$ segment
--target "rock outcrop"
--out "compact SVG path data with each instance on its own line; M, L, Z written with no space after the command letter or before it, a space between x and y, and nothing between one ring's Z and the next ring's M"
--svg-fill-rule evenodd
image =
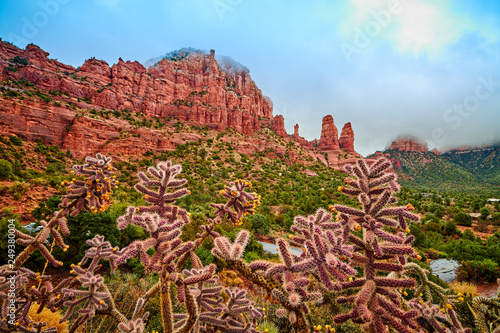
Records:
M292 164L307 161L319 161L339 170L347 163L352 163L359 155L354 150L353 144L354 136L350 123L345 125L340 138L332 116L326 116L323 120L320 140L308 141L299 135L299 124L295 125L293 136L287 134L282 114L273 118L271 100L263 95L251 78L248 69L227 58L220 68L214 53L192 52L183 57L170 60L164 59L147 69L137 61L125 61L120 58L117 64L110 66L106 61L90 58L78 69L49 58L49 54L32 43L23 50L0 40L0 81L5 92L0 92L0 135L14 134L26 141L42 140L45 144L56 145L65 150L69 149L74 157L81 158L99 152L116 155L141 155L147 152L160 153L175 150L178 145L203 140L207 134L206 128L222 132L230 127L242 134L227 132L227 140L232 144L237 152L249 155L259 152L270 158L281 158ZM253 132L270 129L284 139L255 136Z
M354 147L354 133L352 129L350 121L344 125L344 126L341 132L341 134L339 140L339 144L340 148L348 152L355 152Z
M392 142L389 148L391 150L396 150L406 152L427 152L428 150L427 144L414 137L413 137L407 136L409 137L400 137L396 139L396 140Z
M278 135L284 137L288 137L284 124L284 117L281 115L276 115L273 120L271 129Z
M313 145L309 142L304 138L299 135L299 126L297 123L294 127L294 129L293 140L303 147L310 147Z
M220 130L230 127L241 133L250 135L261 128L261 120L268 121L272 119L272 103L262 95L247 70L234 71L230 75L220 69L212 54L194 53L179 61L162 60L154 66L147 69L137 61L132 62L119 59L118 63L111 67L103 60L89 59L78 69L48 58L49 54L33 44L28 45L24 51L7 43L0 41L0 81L9 79L18 80L23 79L43 90L67 93L71 97L83 99L100 108L121 110L125 109L151 116L166 118L174 118L184 122L191 122L198 125Z
M323 118L322 124L321 135L318 145L319 148L325 150L339 150L339 145L338 132L337 128L334 123L333 117L330 115L328 115Z

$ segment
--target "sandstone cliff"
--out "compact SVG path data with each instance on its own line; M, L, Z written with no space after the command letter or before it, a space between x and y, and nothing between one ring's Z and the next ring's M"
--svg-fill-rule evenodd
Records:
M127 109L134 112L140 112L149 116L172 118L220 130L232 127L238 132L250 135L261 128L261 121L272 120L272 103L264 97L250 76L249 71L236 71L229 75L219 68L213 54L193 53L180 61L161 60L157 65L147 69L137 61L132 62L119 59L118 63L110 67L104 60L89 59L77 69L48 58L49 54L32 43L22 50L0 40L0 81L23 79L34 84L42 90L66 93L71 97L80 98L97 107L101 108L122 110Z
M344 125L339 140L339 144L340 148L348 152L355 152L354 147L354 133L352 129L350 121Z
M321 149L328 150L339 150L339 146L338 131L336 126L335 126L333 117L330 115L328 115L323 118L322 124L321 135L318 145Z
M72 155L79 158L101 152L106 154L137 155L152 151L158 153L175 150L178 145L216 138L231 144L237 152L249 155L256 153L273 158L281 158L290 163L311 163L317 160L337 169L359 157L353 146L354 135L349 123L345 125L340 138L332 116L326 116L323 120L320 140L308 141L299 135L298 123L294 129L294 135L288 135L284 126L284 118L281 114L273 118L271 100L263 95L251 78L248 69L227 59L219 66L213 51L208 55L201 52L192 52L176 59L162 59L147 69L137 61L132 62L119 59L117 64L110 66L105 61L92 58L87 60L78 68L66 65L48 57L48 53L32 43L23 50L0 40L0 134L7 135L15 134L27 141L41 139L44 143L71 150ZM228 128L234 129L221 136L220 132ZM265 137L252 135L257 131ZM270 130L274 131L279 137L272 136Z

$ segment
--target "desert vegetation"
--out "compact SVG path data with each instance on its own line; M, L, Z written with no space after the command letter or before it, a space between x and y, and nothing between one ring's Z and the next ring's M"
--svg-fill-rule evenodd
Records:
M276 238L279 257L266 260L242 257L251 239L251 233L243 228L247 217L255 214L262 198L255 192L251 192L252 183L242 179L230 182L219 193L221 200L210 204L213 214L192 225L196 217L176 204L190 193L186 186L188 180L180 178L182 167L171 162L161 162L138 173L139 181L134 188L142 195L143 204L130 206L116 221L117 230L132 228L141 235L120 247L113 245L102 235L87 235L87 248L80 260L72 264L68 276L56 281L55 274L46 274L47 264L57 267L65 265L57 257L56 247L63 253L72 248L64 239L71 235L69 220L82 214L102 215L109 205L112 193L118 186L111 158L99 154L94 158L88 157L84 164L73 166L73 179L61 182L66 191L48 221L42 220L43 229L34 236L15 228L18 245L26 247L2 268L3 284L3 329L9 331L55 332L64 329L74 332L80 327L103 327L116 326L121 332L147 332L152 324L166 332L257 332L266 325L281 326L285 331L308 332L312 330L341 331L349 329L372 332L410 332L431 327L439 331L467 332L458 319L455 309L461 298L431 281L420 263L421 257L412 246L415 236L410 234L410 226L420 218L411 212L414 208L412 204L398 205L395 195L400 189L389 162L383 158L371 163L360 160L356 165L348 167L344 185L337 188L338 192L357 198L359 204L351 206L339 204L316 210L312 215L294 217L290 235ZM142 273L142 282L131 282L129 287L117 287L113 280L131 259ZM28 315L34 306L38 314L48 310L68 327L47 327L43 321L36 322ZM15 321L10 322L8 308L8 276L17 272L15 286ZM231 268L240 277L240 281L224 281L217 273L224 268ZM204 262L196 253L207 245L211 248L212 263ZM40 272L26 267L38 253L40 261L46 263ZM259 292L268 301L267 309L253 300ZM290 250L291 245L303 248L302 255L294 255ZM324 322L318 324L313 314L322 310ZM134 306L124 309L124 299ZM187 238L182 232L192 230ZM101 315L106 321L96 322ZM239 229L225 228L225 224ZM485 321L490 313L485 311Z

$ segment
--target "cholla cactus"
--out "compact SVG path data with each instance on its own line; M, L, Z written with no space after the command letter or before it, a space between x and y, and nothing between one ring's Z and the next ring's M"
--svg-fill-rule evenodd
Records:
M337 205L328 211L323 209L308 217L296 216L292 229L296 235L290 235L291 244L303 248L303 253L297 256L291 252L289 243L283 238L276 239L281 262L255 261L249 265L241 259L250 238L249 231L242 230L233 242L214 231L216 224L227 219L240 226L244 216L254 213L261 197L246 190L252 185L243 179L233 182L219 193L228 199L225 204L211 204L215 211L215 219L208 219L194 242L181 242L181 227L189 222L189 213L175 205L175 201L190 193L184 187L186 180L177 178L182 168L169 162L161 162L147 170L149 175L139 172L140 182L136 187L148 204L141 207L129 207L117 221L120 230L131 224L139 226L149 234L149 238L135 242L122 249L114 247L99 234L86 242L90 246L81 262L72 266L71 276L54 287L48 277L23 268L18 269L15 286L16 299L14 312L17 328L10 327L5 320L0 320L0 331L13 331L54 333L52 329L33 322L26 316L31 305L37 303L39 312L46 308L55 311L64 306L69 307L62 320L67 320L75 311L78 315L70 329L72 333L94 315L111 315L118 323L118 331L125 333L143 333L148 315L144 307L153 296L159 294L164 332L187 333L209 332L258 333L254 320L263 316L263 311L247 298L244 289L223 288L215 274L216 265L204 266L194 251L208 238L214 239L213 255L225 261L249 281L260 286L283 306L275 313L290 320L297 332L310 332L311 328L307 320L308 306L322 301L322 292L356 289L357 293L352 296L336 298L338 303L350 303L354 306L349 313L336 316L335 321L340 324L350 319L363 325L366 332L384 333L391 328L399 332L421 331L415 320L419 315L439 332L468 333L469 329L463 329L450 305L441 310L420 298L406 302L398 290L417 287L416 276L420 283L416 291L427 300L437 293L447 305L450 298L444 290L428 280L425 272L407 258L419 258L410 245L414 236L408 236L407 220L417 221L418 217L410 212L411 206L393 206L396 200L392 194L399 189L388 160L382 159L369 163L361 160L346 169L352 176L346 179L347 187L338 190L358 197L362 209ZM95 212L103 211L112 188L116 186L109 158L98 154L96 158L86 158L87 165L73 167L76 175L86 177L85 181L74 179L67 185L69 190L62 203L61 208L49 222L43 222L44 229L35 237L18 233L19 242L28 246L12 267L17 270L36 248L52 263L60 265L43 244L51 233L60 248L67 248L62 236L69 233L65 217L85 209ZM137 300L131 317L127 318L118 310L111 294L98 272L101 260L110 261L112 274L117 266L132 257L138 257L149 273L159 274L159 282ZM0 267L0 299L4 319L9 315L9 274L16 272ZM175 315L171 293L175 288L177 306L185 309ZM182 269L188 259L194 267L190 270ZM358 279L356 267L363 267L363 276ZM29 283L38 283L38 287L26 288ZM477 300L493 306L499 301L488 302ZM327 325L327 332L335 331Z
M229 199L226 204L210 204L215 210L216 216L221 217L227 214L227 218L233 222L236 226L242 225L243 217L248 215L252 215L255 213L255 209L260 203L261 196L254 192L247 192L246 188L250 189L253 185L249 182L244 180L237 180L231 183L218 193Z
M481 333L496 333L500 332L500 325L497 324L500 318L500 294L495 297L489 298L478 296L473 299L473 311L475 318L475 322L477 327Z
M72 200L76 200L76 207L71 213L72 217L76 215L83 209L92 211L93 213L102 212L105 208L104 203L110 199L109 195L116 186L117 182L113 173L114 169L111 165L111 158L98 153L95 158L88 157L84 160L88 163L81 165L75 165L72 172L77 176L83 176L85 180L79 180L75 177L69 182L63 182L63 185L67 186L68 190L68 194L62 198L62 205L65 206Z
M473 330L469 328L463 328L456 315L450 302L441 308L434 304L430 303L430 301L424 302L421 300L414 299L409 302L410 307L417 310L421 318L425 319L438 333L469 333Z
M88 290L71 289L63 289L62 291L64 294L63 299L65 300L64 305L70 307L63 318L63 321L67 319L76 306L83 303L83 307L78 310L80 316L75 325L80 325L95 315L96 310L105 309L108 307L106 301L110 296L107 292L98 292L104 280L100 275L94 275L90 272L86 272L86 273L78 277L82 287L84 288L88 288Z
M70 212L73 216L84 210L89 210L95 213L102 212L105 208L104 204L108 200L112 189L116 187L116 182L113 175L114 168L110 165L111 158L98 153L95 158L87 157L85 165L74 165L72 173L76 176L83 176L85 180L78 180L74 177L72 181L61 183L68 187L68 193L62 197L61 210L55 212L54 216L49 222L41 221L43 228L41 232L35 237L21 233L20 231L16 230L17 243L28 247L17 257L13 266L18 269L30 256L37 248L47 261L57 266L62 265L62 262L58 261L51 255L50 251L46 248L45 244L49 235L53 236L57 245L65 251L70 247L65 244L62 236L59 232L59 229L63 235L69 235L69 231L66 218Z
M225 304L220 295L223 289L218 280L213 275L215 266L210 265L208 269L194 269L190 271L184 269L183 274L188 277L180 280L183 288L189 288L189 293L193 296L198 307L197 315L194 319L193 332L212 332L215 328L222 332L239 332L258 333L251 319L256 318L261 318L263 314L262 308L256 308L254 303L247 299L245 290L226 288L224 291L229 297ZM180 331L190 317L185 314L174 314L174 319L178 320L173 327ZM177 296L179 300L183 299L185 295ZM248 313L248 319L244 317L244 313ZM180 281L177 281L178 286Z
M362 208L358 209L341 205L333 206L339 213L339 219L344 231L344 241L353 244L354 252L350 260L350 265L363 267L364 277L355 280L338 282L335 287L341 290L356 288L361 288L357 295L339 298L336 302L343 302L354 303L354 308L350 313L340 315L334 318L336 323L342 323L350 319L356 322L364 324L364 330L368 332L379 333L385 332L387 326L391 326L399 332L411 332L410 328L417 329L415 318L417 313L413 310L405 311L399 294L394 291L398 288L411 288L416 286L415 280L410 278L382 277L377 272L401 272L409 257L418 258L411 245L414 236L407 236L408 230L406 219L418 221L418 216L408 212L413 207L405 206L393 207L388 205L397 202L393 193L399 190L394 173L389 171L391 164L387 159L383 158L369 164L363 160L358 160L356 165L352 166L348 165L345 170L352 176L346 179L347 188L340 187L339 190L350 195L357 196ZM349 229L362 232L362 237L357 236L353 233L348 233ZM389 232L385 227L392 227L395 231Z

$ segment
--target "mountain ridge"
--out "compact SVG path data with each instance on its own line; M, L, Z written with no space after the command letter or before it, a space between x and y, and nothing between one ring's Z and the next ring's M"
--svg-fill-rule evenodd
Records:
M324 117L332 120L322 126L321 132L331 131L337 135L321 136L322 147L318 147L317 140L309 142L298 135L298 126L293 136L286 133L283 116L273 116L271 100L262 93L250 76L248 70L236 70L228 74L219 67L213 50L210 55L189 53L180 55L174 60L162 59L155 65L147 69L137 61L120 61L110 67L105 61L92 58L86 60L82 66L75 68L49 58L49 54L32 43L23 50L0 40L0 78L2 93L0 97L0 133L7 135L16 135L27 141L41 140L45 143L73 150L80 157L98 152L119 152L123 154L143 154L149 151L160 152L175 150L177 146L190 142L207 139L197 134L178 132L178 124L224 133L231 129L246 137L235 143L244 154L259 152L289 158L289 164L297 161L295 149L303 151L304 159L310 157L334 168L341 169L343 165L360 157L353 148L354 134L350 125L342 135L342 147L338 145L338 132L331 116ZM255 134L266 128L272 129L286 142L281 146L275 144L271 150ZM222 66L234 66L228 62Z

